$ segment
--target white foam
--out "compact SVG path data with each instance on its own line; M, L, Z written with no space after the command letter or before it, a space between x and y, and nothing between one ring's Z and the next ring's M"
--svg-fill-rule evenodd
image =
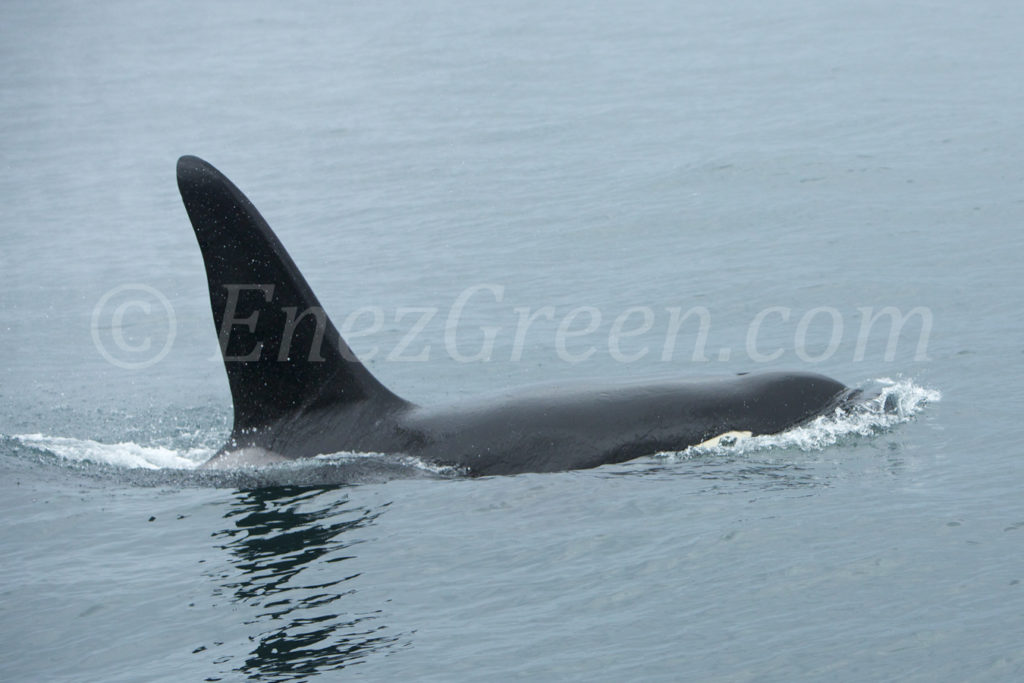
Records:
M193 448L182 451L160 446L146 446L131 442L122 442L109 444L87 439L50 436L36 433L11 436L23 445L45 451L57 457L74 462L91 462L123 468L133 468L153 470L194 470L214 455L215 448ZM301 469L315 462L341 464L362 461L385 460L403 467L412 468L443 476L457 475L462 471L457 468L430 463L412 456L375 453L338 452L333 454L321 455L311 460L283 460L279 462L244 463L240 461L223 463L218 469L288 468Z
M150 469L194 469L213 454L213 450L200 448L180 451L158 446L144 446L130 442L107 444L91 440L49 436L38 434L26 434L13 437L26 446L41 449L68 460L78 462L86 461L107 464L120 467Z
M466 473L465 468L428 462L415 456L386 454L374 452L340 452L331 454L317 455L315 460L340 463L353 461L366 458L389 459L407 467L413 468L443 476L454 476Z
M820 450L835 444L842 438L853 435L868 436L879 433L910 420L929 403L940 401L942 396L940 391L919 386L906 379L881 378L874 381L878 386L879 392L877 396L858 404L852 409L837 408L834 413L821 416L810 422L778 434L739 438L729 445L713 444L696 446L679 453L666 453L667 456L681 455L685 456L730 453L744 453L772 449L794 448L805 451Z

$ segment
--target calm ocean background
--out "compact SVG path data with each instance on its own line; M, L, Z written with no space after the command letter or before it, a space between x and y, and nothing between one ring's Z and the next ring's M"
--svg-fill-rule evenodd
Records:
M998 1L562 2L8 2L0 5L0 236L0 679L7 681L395 680L1024 681L1024 323L1019 312L1024 241L1024 4ZM825 425L720 451L666 455L591 471L467 480L411 463L342 456L319 464L203 476L192 469L227 438L232 407L211 321L202 261L174 182L175 159L195 153L219 167L256 203L371 371L399 395L426 404L538 381L704 375L784 368L822 372L853 386L891 385L904 410L897 420ZM559 346L558 327L581 305L601 311L599 328ZM709 311L705 354L692 317L666 353L671 308ZM649 306L651 330L608 345L616 317ZM865 308L914 313L887 351L890 325L883 320L860 335ZM477 289L462 312L454 354L444 325L459 296L483 284L501 290ZM423 361L390 358L425 308L439 311L405 349ZM555 309L536 320L516 352L517 309ZM485 327L499 327L489 361L460 362L482 347Z

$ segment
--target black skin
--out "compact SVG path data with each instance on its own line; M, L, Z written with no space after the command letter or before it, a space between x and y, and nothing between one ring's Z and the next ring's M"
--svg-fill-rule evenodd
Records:
M252 203L222 174L203 160L185 155L177 166L179 190L203 253L216 329L219 335L236 414L231 438L208 466L308 457L339 452L373 452L411 455L432 463L454 466L474 476L585 469L668 451L680 451L731 431L773 435L850 403L858 393L827 377L809 373L758 373L703 379L673 379L649 382L572 388L543 385L439 407L419 407L400 398L381 385L356 358L327 317L296 266Z

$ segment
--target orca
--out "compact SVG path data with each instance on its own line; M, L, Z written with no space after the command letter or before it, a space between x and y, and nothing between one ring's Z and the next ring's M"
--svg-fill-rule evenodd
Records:
M569 386L536 386L443 406L420 406L402 399L380 383L346 344L280 241L248 198L213 166L195 156L182 156L177 163L177 184L204 258L212 311L234 405L234 421L229 441L203 466L222 467L283 461L339 453L374 453L412 456L430 464L453 467L465 475L478 476L585 469L708 443L722 443L740 436L778 433L849 404L860 393L828 377L812 373L768 372L698 379L672 378L654 382Z

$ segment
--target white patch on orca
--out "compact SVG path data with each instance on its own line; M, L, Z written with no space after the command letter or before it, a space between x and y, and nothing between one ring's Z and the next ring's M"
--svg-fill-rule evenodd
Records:
M692 448L706 448L729 447L737 445L740 439L748 438L752 436L752 431L728 431L694 446Z

